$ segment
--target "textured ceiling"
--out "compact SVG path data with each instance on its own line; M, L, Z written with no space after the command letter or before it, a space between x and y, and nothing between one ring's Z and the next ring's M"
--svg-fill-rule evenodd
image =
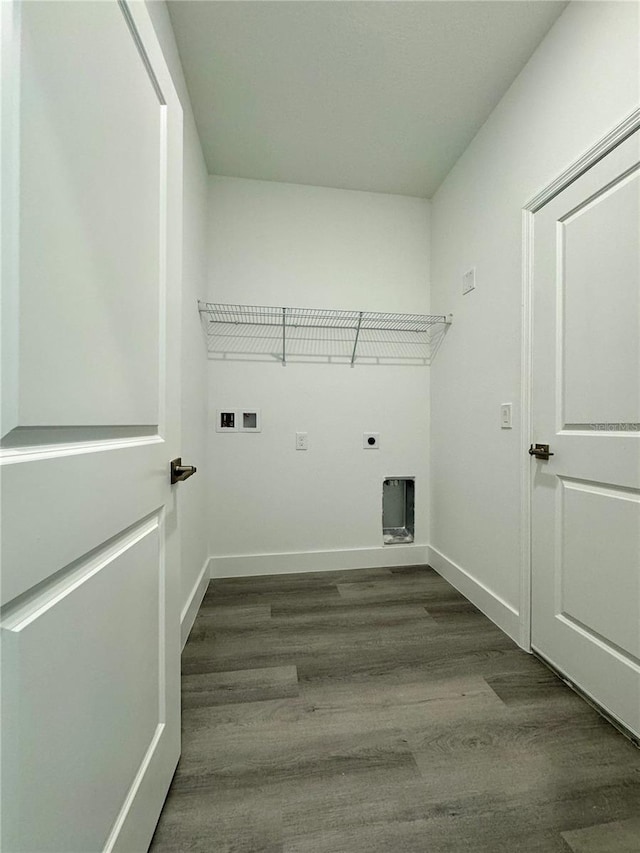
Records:
M214 0L172 0L168 5L208 167L211 174L430 197L512 82L567 3L548 0L491 0L435 2L352 2L344 0L218 2Z

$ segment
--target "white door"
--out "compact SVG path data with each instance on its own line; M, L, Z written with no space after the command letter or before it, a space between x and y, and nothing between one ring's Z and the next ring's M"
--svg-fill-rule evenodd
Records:
M636 132L535 214L534 231L533 440L548 445L553 454L548 461L533 459L532 526L532 647L629 730L640 736L640 133Z
M2 850L8 853L146 851L179 755L179 681L178 548L174 486L169 483L169 461L178 455L182 115L144 4L108 2L1 3L2 23L2 462Z

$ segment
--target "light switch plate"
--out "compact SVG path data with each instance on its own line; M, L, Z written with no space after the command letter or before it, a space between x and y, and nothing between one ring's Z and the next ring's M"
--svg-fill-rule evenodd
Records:
M501 405L501 429L512 429L512 403L506 403Z
M371 432L372 433L363 433L363 449L379 450L380 441L380 434Z

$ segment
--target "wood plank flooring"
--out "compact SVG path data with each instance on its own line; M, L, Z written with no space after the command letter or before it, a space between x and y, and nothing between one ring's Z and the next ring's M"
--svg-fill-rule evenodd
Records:
M211 582L183 655L183 753L150 849L154 853L530 853L640 853L640 752L533 657L523 652L429 567L411 567L219 580Z

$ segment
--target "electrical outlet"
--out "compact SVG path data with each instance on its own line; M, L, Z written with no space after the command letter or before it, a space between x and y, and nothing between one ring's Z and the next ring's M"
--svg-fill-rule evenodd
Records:
M512 429L512 403L501 404L501 429Z
M296 450L308 450L308 432L296 432Z
M462 291L463 295L471 291L476 288L475 273L476 275L475 267L473 267L464 274L462 280Z
M380 439L380 433L363 433L363 449L379 449Z

